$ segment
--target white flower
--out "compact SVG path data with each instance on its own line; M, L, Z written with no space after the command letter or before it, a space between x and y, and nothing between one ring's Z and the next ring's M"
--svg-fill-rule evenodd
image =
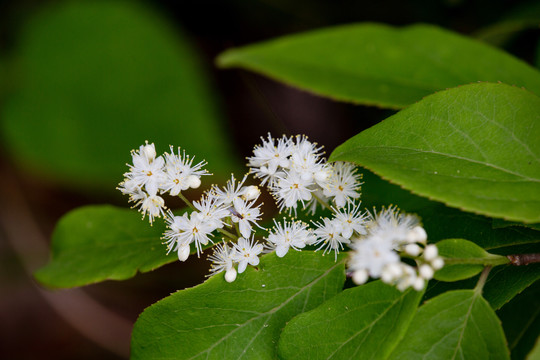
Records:
M240 237L237 244L233 244L235 251L233 257L234 261L238 262L238 273L244 272L248 264L255 266L259 264L259 260L258 256L263 250L263 245L256 243L252 237L250 241Z
M390 206L371 216L373 219L368 225L370 234L389 240L392 242L395 249L399 249L411 243L410 240L411 236L410 235L411 232L416 233L418 232L417 228L419 223L419 219L415 215L400 213L398 209L394 206Z
M206 195L199 201L194 201L193 203L194 207L198 210L201 217L204 222L208 223L208 226L214 230L218 228L223 228L224 224L223 219L231 214L223 205L217 205L217 199L211 192Z
M233 203L234 211L231 212L231 218L233 222L238 223L240 232L243 237L249 238L252 230L251 222L256 225L256 221L260 220L260 216L261 214L259 209L260 205L254 208L254 201L249 202L245 201L241 198L234 198Z
M319 181L323 183L327 180L330 172L328 165L326 165L320 157L320 151L322 147L317 148L316 144L309 142L305 136L296 136L296 143L290 159L290 169L295 171L300 174L303 179L310 180Z
M384 268L390 264L396 263L400 262L400 257L393 249L391 242L378 237L367 237L369 238L356 240L352 242L351 247L353 250L349 259L348 267L350 271L354 272L360 270L365 270L373 278L380 278Z
M272 188L272 192L277 199L279 208L281 211L284 207L296 210L298 200L304 205L304 202L312 199L312 190L308 187L314 183L311 179L306 180L302 178L300 174L294 171L285 172L283 176L278 178L276 186Z
M128 165L130 168L130 172L125 174L125 178L132 180L136 185L147 192L150 197L156 195L160 186L164 180L164 159L160 156L156 158L154 144L150 144L146 143L146 145L141 145L139 149L132 151L132 159L133 165Z
M346 202L360 197L360 175L356 174L356 167L352 164L344 162L335 162L332 167L331 175L327 182L326 186L324 190L324 194L329 197L333 197L337 207L341 207L345 206Z
M204 220L204 217L200 213L193 211L190 216L186 213L181 216L174 216L169 210L169 215L166 220L169 229L164 232L164 237L167 241L169 251L174 250L179 252L179 258L181 258L180 251L183 245L188 245L194 242L198 257L202 251L202 245L207 245L209 241L212 242L209 236L214 229L210 223Z
M164 215L164 211L165 207L164 201L159 195L147 196L145 192L140 192L141 197L139 201L136 205L141 205L139 211L143 214L143 220L145 216L148 212L149 223L152 224L155 217L160 217Z
M171 196L176 196L182 191L186 190L189 188L196 188L200 186L200 177L203 175L209 175L202 167L206 165L205 160L193 165L194 158L190 158L184 151L181 153L178 147L178 154L175 154L173 146L170 146L170 154L165 152L165 176L161 187L163 192L170 192Z
M316 240L307 228L307 225L298 221L294 221L288 222L284 220L282 225L273 220L275 225L273 231L270 232L267 239L275 249L277 257L283 257L288 251L290 247L298 251L306 246L306 244L311 244Z
M211 272L208 276L214 275L223 271L225 271L225 280L228 282L233 282L236 278L237 273L234 267L233 258L234 251L224 241L223 243L217 244L214 248L214 253L207 258L212 262L211 268Z
M217 200L216 204L227 206L232 204L234 199L238 198L243 195L244 189L243 185L247 177L247 175L238 183L231 173L231 179L227 182L225 188L221 189L216 186L212 189L212 191Z
M331 220L327 218L323 218L323 223L313 223L318 228L314 230L314 234L317 239L315 243L316 245L320 245L317 251L325 247L324 254L333 250L335 253L335 258L337 262L337 253L344 248L343 244L349 244L350 240L346 238L341 235L342 228L339 222L335 220Z
M255 146L253 157L248 157L248 166L252 167L251 171L257 177L262 179L261 183L264 185L267 181L272 185L275 179L276 174L280 168L289 168L289 157L292 153L293 149L293 144L292 140L284 136L276 142L268 133L268 140L261 138L263 144Z
M348 203L346 208L337 209L333 209L335 213L335 219L340 225L342 229L341 233L344 238L350 239L354 232L358 233L360 235L367 235L366 225L369 218L369 215L365 213L361 213L360 202L357 206L352 203Z

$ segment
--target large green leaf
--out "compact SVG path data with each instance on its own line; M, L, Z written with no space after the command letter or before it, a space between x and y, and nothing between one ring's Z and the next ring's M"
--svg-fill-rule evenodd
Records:
M400 343L389 358L406 360L423 359L440 360L459 359L495 360L500 359L509 359L509 354L500 322L492 309L479 293L473 290L451 291L430 300L420 307L412 321L407 332Z
M146 309L138 319L133 330L131 354L133 359L275 359L277 355L277 341L281 330L290 319L298 314L312 309L341 291L345 277L342 255L336 264L333 257L322 257L320 253L304 251L288 253L285 258L277 258L274 253L263 256L258 268L249 268L232 283L226 283L221 273L200 285L190 289L180 291Z
M60 287L65 288L85 285L109 279L118 280L126 279L135 275L137 271L146 272L178 259L175 253L167 254L166 246L162 244L161 237L165 228L163 221L156 221L152 227L147 221L141 221L141 215L134 210L118 208L106 205L83 207L70 212L59 221L52 236L52 255L48 264L36 272L35 276L41 283L50 287Z
M476 81L498 81L525 87L540 95L540 73L525 63L495 48L437 27L428 25L415 25L399 29L384 25L368 23L334 27L281 38L224 52L216 59L220 67L241 67L257 72L317 94L340 100L393 108L400 108L415 102L436 91Z
M484 266L497 264L501 265L510 262L507 258L503 256L491 254L487 252L474 243L463 239L446 239L437 243L437 247L439 251L439 255L443 257L445 262L444 267L436 272L434 277L436 280L449 281L456 281L469 278L479 273L483 270Z
M279 343L280 357L284 359L385 359L403 336L415 312L423 293L412 290L402 292L379 281L346 290L309 312L299 315L289 322L283 331Z
M124 164L130 160L130 151L147 141L155 142L159 153L168 150L169 145L181 146L190 154L209 161L209 171L227 176L235 163L216 107L216 103L199 58L185 38L162 18L146 7L127 1L89 2L71 1L58 3L42 11L25 24L15 54L17 74L16 90L7 98L2 111L2 129L5 145L21 166L63 182L86 190L90 187L113 190L126 168Z
M362 169L364 183L362 187L362 205L368 208L386 206L393 204L398 205L403 211L415 213L420 216L430 242L437 242L444 239L453 238L465 238L488 250L506 255L513 252L506 252L506 248L519 244L529 244L540 243L540 232L529 229L523 226L508 225L503 228L493 228L494 219L448 207L441 203L435 202L416 195L400 187L385 180L366 169Z
M479 83L453 88L430 96L352 138L334 150L330 157L331 161L341 160L354 162L370 169L382 176L418 194L444 202L451 206L491 216L526 222L540 222L540 114L540 98L525 90L502 84Z

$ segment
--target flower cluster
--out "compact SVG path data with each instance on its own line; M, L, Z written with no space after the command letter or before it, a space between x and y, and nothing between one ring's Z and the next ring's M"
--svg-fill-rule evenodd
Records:
M200 176L209 174L201 168L207 164L203 161L193 165L193 160L178 148L178 154L175 154L172 145L169 150L172 152L156 157L155 145L146 143L145 145L141 145L139 149L131 152L133 164L127 164L131 171L124 173L124 181L119 184L119 190L130 198L130 202L136 202L135 206L139 206L144 217L148 213L149 220L152 224L155 218L164 215L165 206L164 199L159 195L167 193L174 196L189 188L198 188L201 183Z
M193 210L190 214L185 213L181 216L176 216L169 210L166 220L167 226L164 236L169 251L176 251L180 260L185 262L191 251L190 245L193 243L198 255L202 252L202 246L212 242L211 237L216 230L231 239L235 239L239 237L250 239L255 226L259 226L256 222L260 220L261 212L259 208L261 204L255 205L261 191L255 186L244 186L245 177L239 182L232 176L223 189L215 186L202 196L201 200L192 204ZM238 235L231 234L226 228L238 230Z
M419 224L417 216L400 213L396 207L390 207L370 215L370 220L366 225L367 231L364 236L355 237L350 245L352 250L348 262L348 269L352 276L353 281L358 284L364 284L369 278L380 278L383 282L395 285L401 291L411 287L418 291L424 288L425 282L433 277L434 271L440 269L444 264L442 258L438 256L438 251L436 245L427 245L427 234ZM417 265L413 266L406 262L402 261L402 256Z
M356 284L363 284L370 278L378 278L402 290L411 287L419 291L443 264L435 245L427 245L427 235L415 216L400 213L394 206L372 213L360 209L360 176L353 165L345 162L327 163L322 156L322 148L311 142L304 136L273 138L269 134L254 150L253 156L248 158L250 170L273 195L280 210L287 209L289 214L296 214L299 207L314 213L319 205L333 213L310 224L294 219L274 220L274 227L269 231L264 243L255 240L255 228L264 229L258 224L262 215L258 201L261 193L257 186L246 185L247 175L238 182L232 175L223 188L213 185L202 195L201 200L190 202L181 191L201 186L201 175L207 175L204 161L194 164L193 159L179 150L157 156L154 145L147 143L131 153L133 162L118 189L129 196L131 202L135 202L144 217L147 213L151 223L158 217L164 216L167 228L162 237L169 252L176 252L180 261L185 261L193 251L200 255L204 247L213 244L216 233L220 233L223 241L215 245L213 254L208 257L212 264L210 276L225 271L224 280L231 282L250 265L257 266L262 251L275 251L278 257L284 257L290 249L300 251L307 247L325 254L333 252L336 260L339 252L349 248L348 271ZM180 197L192 209L180 215L166 209L162 195L166 193Z
M268 188L275 198L280 210L287 209L295 214L299 203L315 212L318 201L324 203L332 200L337 207L343 207L349 200L359 198L360 177L355 171L355 167L348 163L340 162L328 165L322 157L322 148L311 142L304 136L288 137L284 136L279 139L273 139L269 133L267 139L261 138L262 144L255 147L253 156L248 158L248 165L255 177L260 178L262 186L268 182Z

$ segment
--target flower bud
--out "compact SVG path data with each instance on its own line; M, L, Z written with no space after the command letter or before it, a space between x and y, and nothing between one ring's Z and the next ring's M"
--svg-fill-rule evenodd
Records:
M415 257L419 255L421 250L421 248L416 244L409 244L405 246L405 249L404 249L407 254Z
M258 198L260 194L260 191L258 187L253 185L245 188L244 192L243 190L243 195L245 199L246 200L253 200Z
M329 171L318 171L313 174L313 178L318 182L323 182L327 180L329 175L328 172Z
M423 290L425 283L424 279L420 277L419 277L415 279L412 285L412 287L415 289L413 290L419 291Z
M197 188L201 185L201 181L199 177L194 175L189 175L186 180L188 185L192 188Z
M425 247L423 257L424 255L425 260L430 261L434 260L438 255L438 250L436 246L437 245L430 244L432 245L428 245Z
M155 147L153 143L151 144L146 143L142 150L143 154L149 162L151 162L155 159L156 155Z
M442 268L443 268L444 264L444 260L440 257L438 257L431 261L431 265L434 270L438 270Z
M237 272L235 268L233 267L231 267L231 268L227 270L224 277L225 277L225 280L229 283L234 282L237 276Z
M411 229L407 235L407 241L411 243L420 243L425 244L427 240L427 234L424 229L420 226L416 226L412 229Z
M185 244L178 247L178 256L179 260L183 262L186 261L190 254L190 249L189 245Z
M426 280L432 279L434 274L434 270L433 269L430 265L426 264L424 264L419 267L419 273L422 278Z
M364 284L368 279L369 276L367 271L364 269L360 269L362 270L358 270L353 273L352 278L353 282L357 284L358 285Z

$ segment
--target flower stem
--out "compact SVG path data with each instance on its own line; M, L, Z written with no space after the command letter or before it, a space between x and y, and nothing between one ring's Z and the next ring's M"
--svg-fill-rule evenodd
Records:
M180 192L179 195L178 193L179 198L183 200L185 204L193 210L196 210L193 204Z
M217 230L224 235L233 240L237 240L238 238L239 237L230 232L226 230L219 228Z
M328 203L315 194L313 193L311 193L312 195L322 207L328 209L328 210L332 210L332 209Z
M491 271L492 266L486 266L482 272L478 281L477 285L476 285L474 290L476 294L481 295L483 288L485 284L490 271Z
M238 237L242 237L241 233L239 229L239 226L237 222L234 222L234 226L237 234L238 234Z

